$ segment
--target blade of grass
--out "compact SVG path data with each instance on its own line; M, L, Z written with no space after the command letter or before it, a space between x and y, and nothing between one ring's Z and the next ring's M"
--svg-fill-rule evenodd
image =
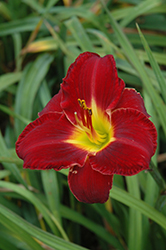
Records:
M33 31L40 20L42 18L38 17L26 17L28 18L19 19L21 20L16 20L0 24L0 36L4 36L13 34L23 32L29 31ZM45 31L45 28L43 25L41 29L44 29Z
M0 156L0 163L4 162L18 164L18 165L22 165L23 163L23 161L22 160L18 158L10 157Z
M37 24L35 28L32 32L25 46L25 48L23 48L22 53L25 49L26 51L26 48L30 43L34 41L38 34L43 23L43 19L41 18Z
M0 230L0 234L3 238L8 240L9 242L15 246L16 246L17 250L18 250L18 245L22 245L19 247L23 246L21 247L26 249L26 247L29 247L24 243L22 243L15 237L14 232L10 231L10 229L9 229L2 224L1 223ZM0 205L4 205L3 206L8 208L9 211L11 209L5 205L2 204ZM13 211L12 209L11 211L17 214L17 212ZM14 249L10 248L8 248L12 250ZM6 250L5 248L4 250Z
M41 85L39 91L39 93L41 101L43 107L45 107L47 103L51 100L51 94L47 84L46 80L44 80Z
M11 20L11 15L12 17L11 12L9 9L7 4L2 2L1 0L0 5L0 12L2 16L4 16L5 19L10 20Z
M108 15L112 26L118 39L120 44L122 47L124 51L126 56L138 72L145 88L149 96L150 96L160 120L162 126L165 134L166 136L166 125L165 127L166 121L166 105L164 105L163 101L152 85L151 80L148 76L146 72L145 68L141 63L133 48L125 35L122 31L120 27L117 22L113 19L111 14L110 13L103 0L100 0L105 10Z
M109 225L113 231L118 237L120 234L121 228L121 224L119 219L114 213L109 211L110 210L107 210L105 206L102 205L104 204L95 203L97 204L92 204L91 206L97 211L99 215L101 215L102 218L105 218L106 221Z
M68 238L65 232L62 227L59 223L58 221L50 212L43 204L31 191L27 190L19 185L18 185L11 183L0 181L0 187L2 187L13 191L19 194L25 199L30 201L41 213L45 219L52 230L53 232L57 232L56 231L55 225L56 226L65 240L68 240Z
M153 56L157 63L165 66L166 64L166 55L162 53L162 54L158 52L153 52ZM149 63L150 61L148 56L147 53L141 50L136 50L135 49L136 53L140 59L142 61L147 62Z
M0 170L0 179L2 179L10 175L11 174L9 170Z
M71 32L75 39L78 43L78 47L79 45L84 53L84 51L89 51L94 52L94 49L90 39L89 38L85 31L85 30L81 24L77 17L76 18L75 16L70 19L66 21L65 20L65 24L67 27Z
M57 177L57 174L55 170L45 170L47 171L42 171L41 173L43 185L47 199L49 207L55 217L59 222L61 224L62 224L60 212L60 204L59 189Z
M27 119L24 117L16 113L9 108L4 105L1 105L0 103L0 110L12 117L16 118L20 121L26 125L27 125L32 121L28 119Z
M75 55L68 49L65 42L63 42L63 41L55 31L51 25L45 20L44 22L51 35L52 35L59 47L65 55L66 55L73 60L75 59Z
M56 4L59 0L50 0L48 1L47 2L46 9L48 10L49 9Z
M84 216L79 213L74 211L75 210L70 209L65 206L61 206L61 213L63 217L73 221L82 225L90 230L110 244L114 246L115 248L120 250L124 250L124 249L120 242L112 235L101 226L94 222L90 220Z
M3 75L0 76L0 91L3 91L4 90L9 86L17 82L21 79L22 73L23 72L13 72L15 73L11 72L13 73L7 73Z
M20 232L21 229L25 230L28 234L49 246L52 247L57 250L88 250L85 248L66 241L53 235L49 233L45 232L29 223L16 214L12 212L5 207L0 204L0 221L3 225L7 226L12 224L14 226L10 228L13 229L14 227L15 232Z
M28 188L27 184L26 183L22 177L18 169L15 164L11 163L7 163L3 162L3 164L4 168L11 172L11 173L19 183L20 183L27 188ZM0 157L5 156L10 158L10 154L9 151L6 146L2 135L0 131L0 149L1 147L0 153Z
M156 45L157 46L165 46L166 42L166 37L162 35L158 34L149 34L148 31L144 31L144 35L146 39L146 40L150 46ZM140 38L138 34L130 33L128 34L126 34L131 43L138 45L142 44L140 40Z
M154 172L154 170L147 173L146 178L146 180L144 192L144 200L145 202L153 207L156 207L156 201L157 201L160 194L160 189L163 189L163 187L157 185L157 183L150 173L153 172ZM152 245L151 241L149 236L151 231L151 226L147 217L143 216L143 229L142 227L143 233L143 242L142 249L152 249L151 245ZM155 110L153 106L150 98L147 94L145 90L144 89L143 93L145 105L147 112L151 114L151 118L150 118L155 125L159 136L159 125ZM158 147L157 150L155 154L152 158L152 160L155 164L157 166L157 163ZM160 184L161 186L162 182L160 179ZM156 168L155 170L158 171L157 167L154 168Z
M40 12L41 12L43 8L38 2L39 1L33 0L20 0L23 2L35 10L35 11Z
M14 71L18 72L21 71L21 67L23 58L20 56L20 54L22 47L22 42L21 35L18 33L14 33L16 34L12 34L12 36L14 44L15 61L16 63L16 70Z
M13 243L9 242L9 240L4 238L1 234L1 231L0 233L0 238L1 246L1 250L12 249L13 250L17 250L19 249L15 246L14 245Z
M34 240L33 236L28 233L23 229L25 228L21 228L21 231L19 225L17 225L10 220L10 217L5 217L2 213L1 208L2 210L7 209L1 205L0 206L0 222L11 231L14 233L15 237L18 237L20 241L26 243L27 246L30 246L26 249L43 250L43 248ZM18 232L20 233L17 233Z
M26 118L31 119L33 109L33 105L37 92L42 81L46 75L49 69L49 67L54 58L52 55L46 54L40 54L34 62L27 65L20 82L19 83L16 96L15 108L15 112L20 115L24 115ZM16 134L19 135L23 128L26 126L16 118L15 123Z
M22 51L22 53L35 53L45 51L56 50L58 49L58 45L56 40L55 39L51 37L49 37L45 38L41 39L43 40L35 41L31 43L25 48Z
M153 159L153 157L150 163L150 169L153 171L150 171L150 175L151 174L153 178L156 182L158 185L158 186L161 190L163 193L166 189L166 183L162 176L157 168L155 163Z
M110 197L128 206L137 210L149 218L157 223L161 226L166 230L166 217L161 213L154 208L152 207L148 204L141 200L136 198L132 195L125 191L119 188L114 186L110 192Z
M163 2L161 1L151 0L148 0L141 2L136 5L137 6L132 7L128 13L128 15L124 18L123 19L120 23L121 26L124 27L126 26L133 20L137 17L146 13L146 12L151 10L152 9L156 8L158 6Z
M128 227L129 231L128 236L128 249L131 250L135 249L136 250L141 250L142 248L142 216L140 212L132 208L130 208L129 215L129 222ZM127 176L126 179L128 191L131 194L135 197L139 199L140 199L140 194L138 180L137 175L133 175L135 176ZM137 244L134 243L138 242L137 243Z
M98 30L94 29L87 29L87 32L91 34L94 34L100 41L104 49L105 54L111 54L109 53L113 54L113 50L117 51L121 56L121 52L120 50L104 33Z
M94 13L95 8L93 3L94 2L78 6L71 6L66 8L65 6L60 6L52 7L49 11L49 13L57 15L56 16L56 20L60 21L61 22L65 20L69 19L75 16L82 18L90 22L91 23L100 30L105 30L104 25L102 25L101 21L99 18L99 16ZM97 8L96 9L97 11Z
M136 24L141 40L145 50L148 56L149 60L149 61L154 72L156 76L156 78L160 86L161 90L161 94L166 104L166 82L162 74L158 64L155 59L152 52L151 51L149 46L138 25L139 24Z

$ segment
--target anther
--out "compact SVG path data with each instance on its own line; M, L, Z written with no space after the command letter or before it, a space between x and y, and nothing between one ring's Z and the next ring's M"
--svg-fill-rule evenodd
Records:
M82 108L85 110L87 110L87 106L86 105L85 100L82 100Z
M91 117L92 113L92 109L91 108L87 108L89 116L90 115Z
M82 108L82 103L81 99L78 99L78 102L81 108Z

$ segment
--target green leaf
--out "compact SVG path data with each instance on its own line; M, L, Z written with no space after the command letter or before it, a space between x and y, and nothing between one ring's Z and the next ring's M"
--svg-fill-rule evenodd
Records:
M103 46L104 52L106 54L112 54L114 53L113 49L114 50L118 51L118 53L121 53L119 48L107 37L107 35L102 32L98 30L92 29L87 29L87 32L95 35L99 39L102 46Z
M56 228L57 227L61 234L64 238L64 239L68 240L68 238L65 232L62 227L58 221L50 212L36 196L30 191L25 189L26 188L21 187L18 185L11 183L0 181L0 187L6 188L7 189L12 190L12 191L17 193L23 197L23 199L29 200L41 213L45 219L52 230L52 231L56 233ZM54 226L56 225L56 227Z
M161 191L161 194L166 188L166 184L158 168L157 167L157 156L159 152L159 143L155 154L152 158L150 164L150 169L153 171L148 172L147 176L146 177L146 181L145 192L144 201L150 205L154 207ZM144 89L143 93L145 105L146 108L148 113L151 114L151 118L150 118L155 125L157 130L158 135L161 133L160 132L160 125L155 111L151 100L146 91ZM144 234L143 236L147 245L150 244L147 242L150 228L150 227L147 217L145 220L145 217L143 222L144 224ZM159 136L158 137L158 141L159 140ZM146 249L146 246L142 246L145 247ZM144 173L139 173L142 174Z
M162 53L162 54L157 52L153 52L153 56L157 63L162 65L166 65L166 55ZM146 52L145 52L141 50L136 50L135 49L136 53L141 61L148 62L150 62L149 58Z
M38 12L42 11L43 7L37 2L39 1L33 0L20 0Z
M85 30L80 22L77 17L75 17L75 16L68 20L64 22L67 27L71 32L78 44L78 46L80 46L83 52L85 51L89 51L94 52L94 49L91 41L85 31Z
M23 57L20 56L20 54L22 47L22 41L21 34L19 33L14 33L16 34L12 34L12 36L14 44L14 49L16 64L16 70L14 70L18 72L21 71L21 68Z
M71 7L60 6L52 7L49 12L49 13L57 15L56 16L56 20L58 20L61 22L65 20L69 19L75 16L82 18L89 22L99 29L102 30L104 29L104 27L101 23L100 19L99 18L92 10L91 12L91 8L93 8L93 1L92 3L88 2L90 3L78 6L69 6Z
M153 9L162 4L162 0L161 1L151 0L145 0L147 1L143 1L137 4L136 6L132 7L128 13L128 14L120 23L121 26L124 27L126 26L133 20L137 17L144 14L152 9Z
M57 176L57 172L54 170L45 170L47 171L42 171L41 173L43 185L46 195L49 207L55 217L56 217L60 224L62 223L61 219L60 210L60 202L58 181Z
M31 122L31 120L27 119L24 117L16 113L9 108L5 106L0 104L0 110L12 117L16 118L20 121L26 125Z
M5 207L0 204L0 222L4 225L8 227L10 226L10 229L16 232L18 232L18 236L20 233L20 231L26 232L33 237L37 239L47 245L57 250L88 250L85 248L66 241L51 234L43 231L24 220L16 214L12 212ZM33 247L30 249L34 249Z
M166 82L159 67L159 66L156 61L155 58L152 53L149 46L138 25L139 24L136 24L138 31L142 41L143 47L144 45L144 49L145 49L149 59L149 61L156 76L158 82L160 86L161 91L161 95L162 95L165 102L166 104Z
M166 41L166 37L162 35L158 34L149 34L148 31L144 31L144 35L148 44L154 46L152 45L161 46L165 46ZM128 34L126 34L128 38L132 44L138 45L142 44L140 40L140 38L138 34L130 33Z
M101 226L87 218L79 213L74 211L75 210L70 209L65 206L61 206L61 213L63 217L73 221L82 225L90 230L100 237L100 238L105 240L107 242L112 245L117 249L121 250L125 250L124 249L120 242L112 235Z
M128 206L137 210L146 216L150 219L154 221L164 228L166 231L166 217L160 212L143 201L134 197L134 196L123 190L119 188L114 186L110 192L110 197Z
M45 22L44 22L47 28L53 37L55 41L58 45L59 47L65 55L66 55L70 58L74 60L75 59L75 55L70 51L66 45L66 43L62 40L57 32L56 33L54 29L45 19Z
M58 49L58 44L56 40L54 38L50 37L46 37L41 40L37 41L35 41L31 43L26 47L23 50L23 52L28 53L35 53L44 51L48 51L53 50L53 51Z
M96 203L91 205L98 213L101 217L105 219L110 226L111 228L117 236L119 236L121 232L122 228L121 227L121 223L118 217L112 212L108 209L107 210L107 205L99 204L100 203ZM115 177L114 175L114 179L115 181ZM109 199L108 202L110 201Z
M13 250L17 250L19 249L10 242L8 241L10 240L6 239L1 235L0 235L1 249L2 250L12 249Z
M50 91L47 85L47 82L44 80L42 83L41 87L40 85L39 93L41 101L43 108L45 107L47 103L51 100L51 96Z
M16 96L15 111L16 113L25 117L29 119L31 119L33 109L33 105L35 98L36 95L42 81L46 75L49 69L49 67L54 58L52 55L46 54L42 54L32 63L28 64L26 68L25 69L20 82L19 83L17 92ZM16 119L15 121L15 125L17 136L22 131L24 127L25 127L23 123Z
M132 46L116 21L115 21L110 13L107 8L103 0L100 0L104 7L104 8L108 15L113 29L114 29L116 35L122 48L123 48L125 54L128 59L135 68L139 74L140 77L143 83L143 85L151 99L157 112L162 126L165 134L166 136L166 125L165 127L166 121L166 105L164 105L163 101L160 96L156 91L152 84L151 80L148 76L144 66L140 61L134 50Z
M164 191L166 189L166 185L165 181L162 176L155 164L153 160L153 157L150 163L150 167L152 171L150 171L150 173L153 178L158 185L158 187L162 190L160 191Z
M51 0L47 1L46 9L49 9L56 4L59 0Z
M15 237L18 237L21 243L21 241L22 241L26 243L29 247L29 250L31 249L38 250L43 250L43 248L34 240L33 235L31 235L24 230L24 228L21 228L21 231L19 225L15 223L14 224L12 220L11 222L10 216L12 213L13 212L9 212L7 216L6 214L8 213L3 214L4 209L5 210L7 211L7 208L1 205L0 206L0 222L11 231L15 234ZM8 211L10 211L9 209Z
M7 87L17 82L21 79L22 75L22 72L13 72L15 73L11 72L13 73L7 73L3 75L0 76L0 91L2 91L6 89Z
M0 24L0 36L4 36L13 34L28 31L32 31L34 30L41 19L41 17L28 17L20 20L16 20ZM42 25L41 29L45 29L44 25L43 27Z
M8 7L6 3L3 3L1 0L0 5L0 12L2 16L5 16L3 17L7 19L10 20L12 15L11 16L11 12Z
M19 183L20 183L27 188L27 184L26 183L22 177L18 169L15 164L11 163L3 162L3 164L4 168L11 172L11 173ZM10 153L6 146L3 138L1 132L0 133L0 149L1 147L0 153L0 157L5 156L10 158Z
M142 216L140 212L140 211L130 208L129 215L129 219L128 230L129 228L128 237L128 249L131 250L135 249L136 250L141 250L142 248ZM140 199L140 193L138 181L138 176L136 175L132 176L127 176L126 179L127 184L128 192L134 196L135 198ZM137 242L137 244L134 243ZM131 236L132 234L132 238Z
M11 174L9 170L0 170L0 179L2 179L10 175Z

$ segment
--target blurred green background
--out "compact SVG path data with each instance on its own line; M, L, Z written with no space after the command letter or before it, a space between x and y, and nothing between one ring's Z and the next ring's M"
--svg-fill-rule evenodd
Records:
M166 0L103 0L99 1L69 0L5 0L0 2L0 147L0 250L40 250L45 249L66 250L70 249L115 250L166 250L166 118ZM107 203L89 205L78 202L70 192L67 182L67 170L58 172L52 171L31 171L22 169L23 162L15 155L15 143L19 134L29 122L37 118L38 113L58 90L69 66L80 53L86 51L95 52L100 55L113 54L116 61L119 77L123 79L128 87L134 87L140 92L144 99L146 108L156 126L158 133L158 149L150 164L152 171L142 172L135 176L129 177L115 176L113 188L110 193L110 198Z

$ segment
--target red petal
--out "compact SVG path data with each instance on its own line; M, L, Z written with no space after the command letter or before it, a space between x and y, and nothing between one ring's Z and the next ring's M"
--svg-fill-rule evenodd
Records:
M97 105L100 109L105 111L107 108L112 109L116 106L120 98L124 88L124 82L119 80L114 59L112 55L108 55L102 58L98 55L94 53L86 52L79 56L76 60L70 67L65 78L63 80L62 87L62 91L63 95L61 105L68 117L72 122L75 122L74 112L77 112L78 116L80 116L80 107L78 103L78 99L85 100L87 107L91 108L92 100L93 98Z
M96 156L89 156L91 166L96 170L97 170L104 174L110 174L131 175L136 174L144 169L148 169L151 157L155 152L157 144L157 133L154 125L144 114L137 111L133 109L118 109L112 113L112 125L114 129L114 136L115 140L110 143L107 147L97 153Z
M121 98L116 107L115 106L115 110L121 108L132 108L137 110L143 113L148 117L150 117L146 111L144 104L143 98L141 96L135 89L127 88L125 88Z
M19 157L24 160L24 168L39 169L47 169L54 168L55 170L59 170L63 168L67 168L77 164L77 165L81 166L84 164L87 154L87 152L76 147L70 144L65 142L66 140L72 132L73 126L66 118L65 116L59 113L49 113L44 115L43 115L27 126L19 137L16 146L16 151Z
M68 178L69 186L72 192L75 196L80 202L89 203L102 203L106 202L109 196L109 190L111 189L113 180L113 175L104 175L92 169L90 165L89 160L87 160L84 166L81 168L77 166L72 167L70 170Z
M50 112L61 112L63 111L60 105L61 100L62 96L62 93L61 88L58 93L59 94L54 95L52 99L48 102L44 109L40 112L37 114L40 116L44 114L46 114Z

